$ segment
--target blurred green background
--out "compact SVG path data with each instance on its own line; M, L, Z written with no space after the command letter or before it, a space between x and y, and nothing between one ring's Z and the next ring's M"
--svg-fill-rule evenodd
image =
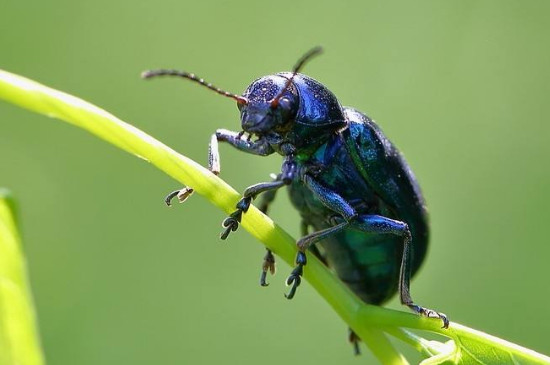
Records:
M269 2L201 1L43 1L25 2L9 0L0 4L0 68L18 73L97 104L204 164L210 135L216 128L240 129L235 104L191 83L177 80L142 81L138 76L143 69L163 67L187 69L230 91L240 92L256 77L290 69L299 56L313 45L324 45L325 54L308 64L304 71L329 87L345 105L352 105L372 116L403 152L418 177L429 206L433 232L429 256L412 287L413 297L420 303L445 312L454 320L550 355L550 289L548 285L550 178L550 126L546 119L550 92L550 3L546 1L436 1L402 2L368 1L273 1ZM224 215L199 196L169 210L162 202L163 196L179 185L145 163L71 126L0 103L0 185L10 188L19 200L23 234L46 357L50 364L101 364L200 363L279 364L364 363L371 355L356 359L346 341L346 326L306 283L292 303L283 298L284 282L290 268L281 262L269 288L260 288L257 283L263 248L242 229L223 244L217 238ZM278 171L282 159L247 156L222 145L222 176L240 191ZM275 221L297 236L299 222L283 193L271 210ZM395 299L389 306L400 308Z

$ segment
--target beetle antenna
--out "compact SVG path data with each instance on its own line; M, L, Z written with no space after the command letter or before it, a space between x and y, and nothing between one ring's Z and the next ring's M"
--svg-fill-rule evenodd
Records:
M195 82L210 89L223 96L231 98L235 100L240 104L248 104L248 99L242 96L225 91L207 82L203 79L195 75L195 74L177 70L161 69L157 70L152 70L144 71L141 75L142 78L147 79L160 76L175 76L185 78Z
M302 56L298 61L293 68L293 73L291 77L287 81L284 87L278 95L271 101L270 106L273 109L277 107L280 99L283 95L292 82L294 78L302 68L306 62L315 56L321 54L323 50L321 46L318 46L311 49Z

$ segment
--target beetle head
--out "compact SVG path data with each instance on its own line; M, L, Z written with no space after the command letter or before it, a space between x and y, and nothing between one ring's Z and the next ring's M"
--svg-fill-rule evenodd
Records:
M272 132L284 135L291 127L297 112L298 106L298 97L296 88L291 84L287 86L288 79L278 75L271 75L256 80L245 90L243 97L248 101L245 103L237 103L241 114L241 121L242 129L248 133L260 135Z
M298 91L292 82L302 67L308 60L322 52L321 47L315 47L302 56L294 67L292 74L288 76L284 76L280 74L268 76L255 80L245 91L243 98L246 102L238 101L238 105L241 112L241 122L243 130L250 133L261 135L266 133L273 132L284 136L292 127L298 109L299 99Z
M298 91L292 82L300 70L307 61L322 51L321 47L315 47L303 55L294 67L292 74L286 75L281 74L268 76L258 79L250 85L242 96L225 91L215 86L194 74L183 71L163 69L146 71L142 73L142 77L147 79L159 76L174 76L188 79L212 90L219 94L235 100L241 113L241 123L244 131L261 136L270 132L285 135L291 128L298 109L299 100Z

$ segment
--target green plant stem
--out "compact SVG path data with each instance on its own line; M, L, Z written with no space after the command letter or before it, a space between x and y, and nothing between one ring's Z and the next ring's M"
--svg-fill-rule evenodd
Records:
M198 193L227 213L233 211L240 195L225 182L197 163L179 154L157 140L99 108L77 98L16 75L0 71L0 97L14 104L48 116L63 120L84 129L126 151L145 159L184 185L190 186ZM514 351L541 364L550 364L550 358L508 343L505 341L497 342L483 333L452 323L448 330L441 329L441 321L365 304L346 287L320 262L312 255L308 255L308 264L304 269L304 277L334 309L338 314L368 345L383 364L406 364L407 362L382 333L381 329L395 327L405 327L435 332L459 341L462 337L479 341L489 341L510 351ZM252 205L249 210L243 217L242 226L256 238L290 265L294 265L294 259L297 251L294 239Z

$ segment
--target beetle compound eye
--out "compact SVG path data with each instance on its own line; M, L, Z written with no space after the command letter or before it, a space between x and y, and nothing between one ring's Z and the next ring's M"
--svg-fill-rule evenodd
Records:
M323 52L321 47L314 47L314 48L305 53L298 61L296 65L295 65L293 69L292 76L288 79L283 88L277 96L271 100L270 105L270 109L275 109L279 104L280 100L285 92L290 86L293 80L304 65L305 63L313 57Z
M291 109L292 104L290 100L287 98L284 97L280 99L279 102L280 107L284 109Z

